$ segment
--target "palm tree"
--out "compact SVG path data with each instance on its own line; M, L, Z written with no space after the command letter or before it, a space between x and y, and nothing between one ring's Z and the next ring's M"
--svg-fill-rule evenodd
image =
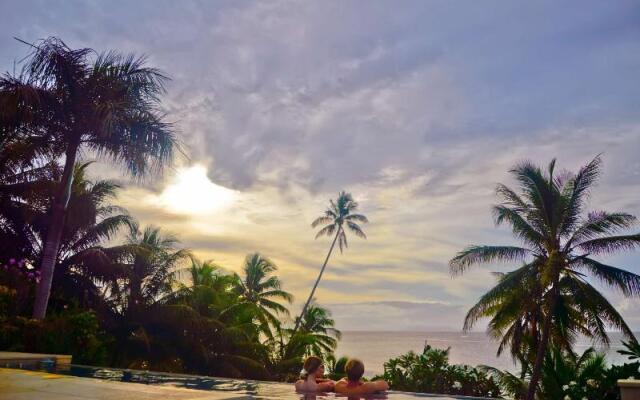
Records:
M61 238L60 250L55 272L55 280L59 286L59 297L65 305L72 298L83 304L89 302L95 307L101 298L101 292L96 282L111 278L111 257L117 254L119 247L105 247L103 243L112 238L123 227L131 224L132 220L125 210L111 204L121 186L109 180L90 181L86 176L86 171L91 163L75 164L73 182L68 206L69 214ZM53 162L40 167L29 168L11 176L6 183L0 185L0 251L4 254L17 257L13 251L19 252L19 257L32 265L42 257L42 244L47 232L49 199L55 190L55 182L62 172L62 168Z
M478 319L485 317L491 318L487 328L489 335L500 341L498 349L498 357L505 349L509 349L514 359L521 363L521 378L525 378L531 367L535 362L535 354L540 340L541 332L538 328L549 312L553 313L553 322L549 336L549 345L570 353L578 337L582 336L603 344L608 345L609 339L603 318L619 328L628 336L632 337L633 333L616 310L605 303L594 306L593 302L573 289L576 282L571 279L564 279L559 282L560 288L556 307L551 311L538 301L542 289L536 268L526 267L507 274L498 274L500 280L496 286L482 297L469 311L465 319L464 331L469 331Z
M278 314L289 315L288 309L277 301L283 300L290 304L294 297L289 293L283 290L280 279L275 275L270 275L277 271L277 267L272 261L257 253L247 255L243 269L243 277L237 275L236 286L237 293L242 297L243 303L251 305L254 309L255 316L261 324L261 330L270 339L274 338L270 327L279 328L280 322L276 316Z
M25 141L47 143L43 153L50 153L53 157L64 156L64 167L51 202L51 213L40 268L42 278L37 288L33 314L34 318L41 319L45 316L69 200L75 162L79 151L89 150L123 165L134 176L142 176L151 171L158 171L171 160L177 142L171 126L165 122L159 108L159 97L163 92L167 78L157 70L145 66L145 59L108 52L97 55L91 48L72 50L59 39L51 37L31 46L33 50L26 64L18 76L6 74L0 78L0 130Z
M179 248L180 241L172 235L162 234L160 228L149 226L141 231L137 225L132 224L128 240L129 253L124 255L124 259L117 261L124 273L125 278L109 288L115 302L121 309L124 316L133 322L147 308L155 304L172 291L175 275L180 263L190 256L190 252L185 249Z
M315 228L320 225L327 224L317 232L315 239L325 235L330 236L335 234L334 238L316 281L299 317L296 322L293 332L295 333L298 329L302 318L305 314L314 295L335 245L338 242L341 253L348 245L345 227L359 237L366 239L366 235L358 223L367 223L369 222L366 216L355 213L359 207L358 203L354 201L351 193L340 192L336 201L330 200L330 205L325 211L323 215L314 220L311 226Z
M608 372L604 354L598 353L592 348L588 348L581 355L552 346L545 356L541 376L540 388L538 394L539 399L563 399L567 397L572 398L594 398L603 399L612 397L619 398L615 381L608 383ZM488 366L479 367L499 382L502 390L512 398L522 398L528 390L527 381L507 371L502 371L496 368Z
M120 186L111 180L90 181L85 173L91 162L87 163L76 164L71 193L68 206L68 212L61 238L58 260L56 265L54 279L59 286L60 298L67 302L71 298L77 299L83 304L88 303L95 307L99 304L103 306L102 283L118 278L113 272L113 260L118 258L128 250L126 246L105 246L105 242L109 241L125 227L131 228L135 223L126 210L110 203L117 197ZM42 231L38 237L44 238L47 228L47 217L42 215L40 227ZM50 188L54 190L53 183Z
M496 313L499 300L491 301L491 293L514 287L522 287L526 278L538 281L540 288L535 294L535 301L544 318L531 327L536 330L540 329L527 396L527 400L533 400L536 392L545 355L555 324L564 323L558 317L556 311L564 299L573 297L573 302L583 302L580 311L591 310L589 315L566 314L574 322L582 318L588 329L598 331L601 337L606 337L605 326L610 324L620 329L628 336L632 334L615 308L589 283L584 279L587 273L627 296L640 296L640 276L619 268L604 264L591 257L609 254L619 250L628 250L640 245L640 234L619 234L623 230L632 227L636 221L635 217L627 213L591 212L585 216L584 211L589 191L596 181L600 173L601 161L599 155L575 174L567 173L554 175L555 160L551 162L546 173L529 162L523 162L510 170L519 184L520 194L504 185L498 185L496 191L503 201L493 209L496 224L509 223L514 234L526 246L470 246L456 255L449 263L453 275L460 274L472 265L497 261L524 262L523 266L503 278L496 287L486 295L484 309L476 315Z
M168 295L165 300L169 304L175 303L188 305L204 316L219 318L229 308L238 303L238 297L234 287L237 281L236 276L224 272L221 267L210 261L206 261L202 262L192 257L191 262L191 267L180 272L186 272L189 283L178 282L178 288Z
M335 349L337 345L337 340L341 339L341 332L335 328L335 322L331 317L331 312L327 309L320 306L312 302L302 319L298 332L308 336L313 339L306 349L306 355L315 355L322 356L326 354L331 354Z
M622 344L625 350L618 350L617 353L627 356L629 360L640 360L640 344L637 340L633 340L633 339L626 342L622 340Z
M190 254L188 250L179 247L179 241L173 235L164 235L159 228L149 226L142 230L135 224L132 223L127 241L118 257L112 260L112 269L118 278L106 283L105 292L108 296L107 301L111 306L110 323L117 328L115 334L118 344L113 356L115 361L122 355L137 351L139 346L129 346L131 339L147 337L145 329L145 321L159 314L158 308L163 304L163 299L172 291L176 272L181 262L189 258Z
M219 376L267 378L269 374L261 361L265 358L266 346L258 342L258 331L254 323L255 307L243 302L236 290L238 278L234 275L226 273L222 268L210 261L201 262L192 257L190 267L180 272L187 272L188 283L177 282L177 289L162 298L161 304L154 308L154 318L145 320L144 332L154 337L154 347L143 356L148 358L152 352L154 358L158 347L168 355L156 359L161 362L167 359L180 359L183 367L188 371L211 374Z

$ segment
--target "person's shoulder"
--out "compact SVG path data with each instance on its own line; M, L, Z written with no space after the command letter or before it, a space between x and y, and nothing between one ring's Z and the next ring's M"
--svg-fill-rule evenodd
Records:
M294 385L297 391L298 390L303 390L305 387L305 381L301 379L300 379L296 381Z

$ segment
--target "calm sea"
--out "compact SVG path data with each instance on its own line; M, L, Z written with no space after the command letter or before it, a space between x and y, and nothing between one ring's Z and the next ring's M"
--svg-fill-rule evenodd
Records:
M473 332L466 334L455 332L385 332L345 331L336 351L339 357L345 355L362 359L366 366L366 375L370 376L383 373L383 363L391 358L396 357L411 350L418 352L422 351L425 341L434 347L441 348L451 347L450 354L450 362L455 363L466 364L474 366L479 364L490 365L501 369L512 370L518 369L507 354L496 358L497 343L493 341L482 332ZM621 335L617 333L610 333L611 345L609 349L598 349L607 353L607 359L610 364L624 363L627 358L615 352L623 347L620 342ZM576 351L581 352L591 346L590 342L583 340L576 345Z

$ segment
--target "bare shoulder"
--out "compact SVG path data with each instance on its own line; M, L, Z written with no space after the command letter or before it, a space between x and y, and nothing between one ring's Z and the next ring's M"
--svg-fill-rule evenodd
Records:
M375 381L367 382L366 385L368 385L372 390L379 391L385 391L389 389L389 386L387 382L383 380L377 380Z
M336 383L335 381L331 380L327 380L317 384L317 386L316 390L321 392L332 391L334 390Z

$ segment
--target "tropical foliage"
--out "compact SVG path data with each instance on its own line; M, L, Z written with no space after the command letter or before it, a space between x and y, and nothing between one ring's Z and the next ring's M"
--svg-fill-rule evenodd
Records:
M623 350L619 350L618 353L622 355L626 355L630 360L640 360L640 344L637 340L633 340L633 339L626 342L622 340L622 344L625 349Z
M598 353L592 348L587 349L580 355L564 350L558 347L553 347L547 352L543 365L539 390L536 398L542 400L565 399L585 399L619 400L620 394L616 384L619 379L640 378L640 363L636 362L628 364L607 366L604 354ZM500 383L504 393L513 398L520 398L526 393L528 385L527 381L515 375L489 367L481 367Z
M167 78L157 70L146 66L144 58L112 52L98 53L91 49L71 49L58 38L49 38L29 46L32 50L19 74L6 74L0 77L0 131L3 137L3 144L19 151L24 158L16 160L10 155L5 156L17 163L6 172L14 177L26 166L52 165L61 172L47 183L51 186L46 224L46 234L42 241L42 256L39 260L41 277L37 287L33 316L40 319L45 316L61 241L64 231L76 161L80 152L89 151L122 165L134 176L160 171L162 167L171 161L177 142L172 128L165 120L159 106ZM61 168L54 164L63 156L64 162ZM38 172L38 168L29 168L28 173Z
M579 334L606 345L610 342L606 329L612 327L622 331L628 338L633 338L633 333L615 308L586 278L590 276L626 296L640 296L640 276L620 268L608 265L596 258L623 250L630 250L640 245L640 234L628 234L623 232L635 225L637 219L628 213L597 211L586 213L587 198L601 171L601 160L598 156L576 173L556 173L555 160L551 162L546 172L529 162L523 162L510 170L518 185L519 192L501 184L495 189L502 202L493 208L496 225L509 224L514 235L525 246L470 246L456 255L449 264L453 275L461 274L474 264L500 262L515 262L523 264L517 270L500 275L498 284L481 298L469 311L463 328L468 331L479 318L490 317L489 334L501 340L498 353L507 348L523 366L523 374L531 377L526 399L533 400L538 385L547 349L551 345L570 352Z
M485 371L465 365L453 365L449 363L449 350L436 349L426 344L420 355L412 351L384 363L384 373L382 377L388 382L391 388L395 390L458 395L490 397L500 397L501 391L497 381Z
M40 321L28 319L40 270L36 261L41 256L43 231L46 227L47 198L55 186L51 182L60 169L50 165L35 179L15 182L11 188L5 186L8 202L16 203L14 208L3 208L3 245L22 249L23 258L14 253L0 267L0 348L14 350L71 353L81 363L225 376L282 379L295 379L305 355L314 353L326 355L334 350L339 336L328 311L315 304L304 317L304 327L296 334L286 325L291 295L283 289L275 263L259 253L248 254L240 273L235 274L209 261L200 262L173 236L156 227L141 227L122 209L113 204L120 186L110 181L91 181L87 175L91 163L76 164L68 208L71 212L64 227L55 272L49 317Z
M90 49L72 49L55 37L33 44L20 73L0 75L0 349L73 354L75 362L81 363L222 376L288 380L297 378L304 356L315 354L325 358L331 378L343 377L346 358L336 359L333 353L341 336L329 311L312 300L336 243L341 252L348 246L347 232L366 239L361 224L369 222L350 193L341 192L311 227L320 229L315 237L334 237L313 289L293 327L288 307L293 299L277 275L278 265L258 251L248 255L236 274L212 261L200 261L171 234L156 226L141 227L126 211L115 204L120 187L115 181L90 179L91 162L81 161L84 156L96 157L122 166L134 178L162 170L180 148L173 129L159 108L167 77L140 58L112 52L98 53ZM608 345L607 327L617 328L629 338L622 353L634 360L640 358L640 346L619 313L586 278L597 280L627 296L640 296L640 276L606 264L599 257L640 246L640 234L625 233L637 220L626 212L585 212L588 193L600 174L599 156L576 173L556 173L554 160L546 172L527 161L512 169L519 190L497 185L501 203L493 208L496 224L508 224L522 246L470 246L450 261L451 272L458 275L474 264L507 261L520 263L516 270L498 274L498 283L467 313L464 328L469 331L480 318L490 317L489 333L500 340L498 354L507 351L522 365L520 374L449 364L448 351L425 347L421 355L411 352L386 362L384 376L394 389L448 394L498 397L502 393L518 397L546 399L567 398L616 398L615 379L638 375L639 362L608 367L602 355L590 350L578 357L572 350L578 335Z

